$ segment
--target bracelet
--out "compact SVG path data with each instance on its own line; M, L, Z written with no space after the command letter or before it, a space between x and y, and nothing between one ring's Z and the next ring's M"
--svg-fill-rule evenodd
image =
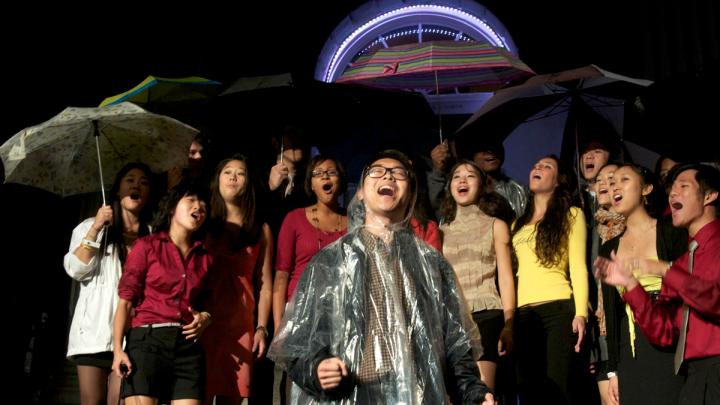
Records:
M82 248L90 252L94 252L93 253L98 249L96 249L90 246L83 243L83 244L80 245L80 248Z
M608 380L609 379L617 376L616 372L611 372L613 371L607 373Z
M91 247L89 248L99 249L101 245L98 242L92 241L88 239L83 239L81 243L84 246Z
M257 325L255 329L255 332L261 331L264 335L266 339L268 336L268 332L265 326L261 325Z

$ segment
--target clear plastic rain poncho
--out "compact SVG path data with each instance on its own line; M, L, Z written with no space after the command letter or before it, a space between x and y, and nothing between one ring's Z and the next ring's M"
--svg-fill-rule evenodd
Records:
M289 399L291 404L331 403L414 404L481 403L488 390L481 382L475 361L481 354L480 338L474 323L469 316L452 268L440 254L416 237L408 227L397 224L391 229L386 228L377 236L367 230L373 225L365 225L365 206L354 199L349 208L349 234L320 251L306 267L269 351L269 356L286 371L293 382ZM337 356L347 365L350 376L343 379L340 386L329 391L323 391L317 378L317 366L322 360Z

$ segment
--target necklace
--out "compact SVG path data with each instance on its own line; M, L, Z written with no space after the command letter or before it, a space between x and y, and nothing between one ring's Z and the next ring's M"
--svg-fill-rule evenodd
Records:
M321 250L322 246L322 236L324 231L320 227L320 221L318 217L318 211L317 204L311 208L312 218L311 216L313 226L316 230L318 242L318 250ZM337 223L336 227L332 230L326 232L335 232L335 233L340 231L342 226L342 216L336 214L337 218Z

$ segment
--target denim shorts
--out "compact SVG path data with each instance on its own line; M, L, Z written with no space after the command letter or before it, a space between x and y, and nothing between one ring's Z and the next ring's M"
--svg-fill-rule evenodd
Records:
M132 364L132 373L122 381L121 398L138 395L148 396L166 401L185 399L204 399L205 364L203 352L199 344L185 338L180 327L171 326L158 328L148 327L142 327L132 328L127 334L125 351L128 355Z

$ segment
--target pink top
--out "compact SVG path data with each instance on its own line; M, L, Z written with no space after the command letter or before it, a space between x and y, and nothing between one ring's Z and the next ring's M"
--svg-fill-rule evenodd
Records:
M305 268L314 255L326 246L347 233L346 229L336 232L328 232L322 231L313 226L307 218L305 212L305 208L297 208L288 213L284 220L279 233L278 240L276 263L276 270L289 273L289 282L287 294L288 300L292 297L298 282Z
M201 310L196 299L204 288L204 281L212 260L205 250L201 242L196 241L184 260L166 232L161 232L138 239L128 255L118 287L119 297L131 302L135 308L135 315L132 320L132 327L155 323L178 322L186 324L193 320L188 307L194 305L193 309Z

